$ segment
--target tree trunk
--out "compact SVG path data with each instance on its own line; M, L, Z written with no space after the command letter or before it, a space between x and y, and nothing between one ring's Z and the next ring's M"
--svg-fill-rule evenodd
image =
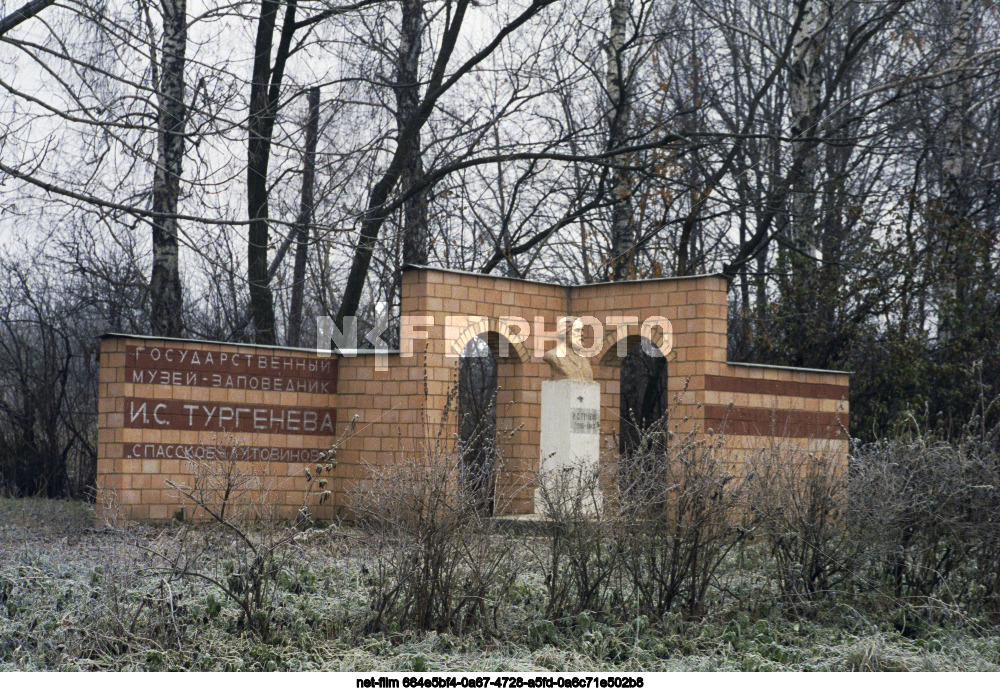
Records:
M275 323L273 303L268 274L269 214L267 181L273 129L284 68L291 46L291 37L295 30L296 0L288 0L279 43L272 70L271 54L279 4L278 0L262 0L260 16L258 22L251 84L248 126L247 196L249 225L248 234L248 278L251 314L257 344L275 344Z
M313 192L315 173L315 160L318 131L320 87L313 87L308 94L308 111L306 127L301 197L299 214L293 232L297 239L288 330L288 346L300 347L304 287L308 250L309 227L313 219Z
M808 140L817 137L818 108L821 97L819 71L817 63L821 53L824 33L829 25L832 14L830 4L834 0L803 0L797 7L802 19L793 40L792 55L789 67L789 94L791 149L792 160L802 160L801 174L792 181L789 199L789 239L793 247L802 253L815 259L821 259L819 247L814 231L815 203L814 181L818 167L818 147ZM801 258L793 258L793 264L798 264Z
M397 131L402 134L407 123L414 119L420 102L419 63L421 51L424 16L423 10L424 0L402 0L401 5L402 10L395 91L397 110L396 115ZM428 263L429 247L426 193L422 191L409 197L404 204L403 263L424 265ZM406 155L400 180L401 189L406 190L422 179L424 172L421 147L421 137L418 129Z
M968 282L974 272L969 215L970 204L968 187L972 166L972 145L969 118L972 101L971 83L962 69L974 52L974 25L976 0L958 0L954 4L951 42L947 67L952 71L946 79L950 81L945 90L945 110L943 128L943 150L941 178L940 236L944 242L940 255L943 259L937 298L939 317L938 337L941 343L946 343L959 333L961 320L960 313L965 305Z
M150 285L152 334L159 336L181 337L183 331L182 312L183 303L178 260L178 222L176 217L185 146L184 128L186 115L184 79L187 17L185 0L163 0L163 30L158 91L158 154L153 189L153 211L157 214L152 220L152 243L153 255Z
M624 76L624 49L626 26L629 15L629 0L610 0L610 23L609 40L606 49L607 60L606 87L610 105L607 116L608 126L608 149L613 150L619 148L624 140L630 112L630 98ZM630 277L633 269L631 258L635 237L632 221L631 192L631 177L625 168L627 162L623 156L613 159L610 190L612 198L611 217L611 257L608 267L608 280L619 281Z
M415 142L415 137L429 117L439 98L450 89L466 74L496 49L505 37L510 35L553 2L553 0L536 0L499 30L490 44L467 60L446 78L446 70L455 48L471 0L456 0L449 22L440 38L438 52L420 106L400 134L397 148L385 171L372 187L366 210L362 218L359 236L336 319L337 325L342 325L345 317L356 314L366 282L368 271L379 234L386 218L383 208L402 175L404 161Z

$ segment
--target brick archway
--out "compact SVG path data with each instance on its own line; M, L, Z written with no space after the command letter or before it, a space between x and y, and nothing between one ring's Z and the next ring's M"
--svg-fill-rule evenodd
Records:
M481 338L486 342L498 362L508 359L514 359L522 364L530 362L530 356L523 342L524 338L512 330L509 323L505 319L494 317L478 317L470 319L468 324L454 340L451 345L450 350L455 356L460 356L468 345L474 338Z
M516 489L526 484L525 474L531 471L518 457L537 444L534 431L526 430L521 419L524 415L523 404L517 401L527 382L526 368L530 368L531 356L524 343L525 339L501 317L473 317L468 319L468 324L450 344L449 349L456 358L452 361L453 375L461 388L459 369L467 347L477 338L485 342L495 360L496 374L496 389L494 401L495 462L500 465L495 471L494 485L491 490L490 511L506 514L526 511L523 499L518 502ZM461 391L456 390L455 395L461 408ZM462 432L460 428L456 431L461 439Z
M643 338L647 338L664 357L668 357L673 349L674 338L671 324L667 322L661 323L657 322L645 328L639 324L627 324L613 330L606 334L603 345L595 357L595 362L601 365L618 365L626 354L642 342ZM619 330L626 331L623 336Z

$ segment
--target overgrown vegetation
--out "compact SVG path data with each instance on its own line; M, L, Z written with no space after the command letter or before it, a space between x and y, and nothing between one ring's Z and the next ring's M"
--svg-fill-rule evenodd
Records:
M452 456L436 454L421 463L412 461L388 468L371 468L372 477L355 493L355 510L360 518L360 546L367 559L364 570L372 610L364 629L369 632L411 628L463 634L477 627L489 632L498 633L498 617L506 606L520 570L514 554L515 542L497 529L494 517L483 513L478 488L494 482L469 483L464 468Z
M602 480L595 474L582 478L562 478L555 482L542 482L542 512L551 522L551 539L545 547L549 567L546 576L549 594L548 612L551 617L570 617L583 611L635 613L635 617L658 622L673 610L692 617L704 613L706 597L726 557L748 536L739 511L746 484L734 476L719 451L721 438L705 440L691 433L670 444L664 442L674 432L655 428L647 431L634 453L619 459L616 489L603 503L596 500Z
M858 538L872 547L866 554L867 577L888 596L909 604L936 604L969 614L982 615L995 623L1000 621L1000 524L1000 467L996 454L983 445L966 443L954 445L926 436L916 434L900 439L863 446L856 458L858 491L852 496L853 523L857 528Z
M598 477L544 485L546 520L528 526L484 514L478 484L466 483L461 461L443 454L374 474L358 496L356 526L325 528L265 522L257 511L217 510L214 523L145 528L120 522L91 530L91 510L86 505L34 499L0 501L0 666L17 669L395 669L400 670L551 669L918 670L1000 668L1000 597L997 522L1000 510L999 464L991 436L969 433L964 443L954 445L914 428L894 439L856 447L849 468L818 452L797 452L773 440L748 459L741 476L721 462L718 441L651 431L634 459L620 460L621 483L612 489ZM628 463L641 464L645 474L630 473ZM606 493L599 504L593 494L600 483Z

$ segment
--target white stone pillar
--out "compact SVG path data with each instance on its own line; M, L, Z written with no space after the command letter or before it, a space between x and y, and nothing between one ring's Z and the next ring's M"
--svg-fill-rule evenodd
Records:
M601 497L598 483L600 435L600 384L592 381L556 380L542 382L541 402L540 461L538 483L535 493L535 513L541 515L562 514L576 509L591 515L601 508Z

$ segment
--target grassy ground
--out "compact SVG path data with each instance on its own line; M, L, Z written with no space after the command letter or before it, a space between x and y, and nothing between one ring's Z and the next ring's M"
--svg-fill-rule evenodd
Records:
M676 619L651 627L644 618L622 617L618 626L603 624L585 613L572 621L553 623L541 619L542 594L540 574L529 575L492 632L460 637L444 634L401 633L365 635L361 626L368 614L364 563L349 531L314 531L303 534L278 580L271 640L266 644L238 624L239 613L218 589L200 580L171 578L162 561L150 558L151 551L169 554L183 534L179 527L94 528L92 509L83 503L0 499L0 670L402 670L406 671L825 670L1000 670L1000 634L955 619L946 625L901 626L898 620L882 622L845 605L824 605L800 618L777 606L764 581L706 619L686 622ZM199 529L183 538L208 553L225 542L217 532Z

